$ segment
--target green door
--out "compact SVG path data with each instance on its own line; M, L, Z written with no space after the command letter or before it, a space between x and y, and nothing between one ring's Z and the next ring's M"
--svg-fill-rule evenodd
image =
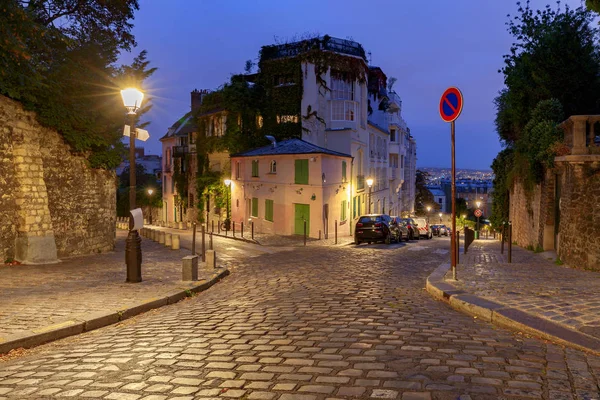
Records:
M306 224L307 236L309 236L310 230L310 205L306 204L294 204L295 208L294 221L294 234L304 235L304 222L306 219Z

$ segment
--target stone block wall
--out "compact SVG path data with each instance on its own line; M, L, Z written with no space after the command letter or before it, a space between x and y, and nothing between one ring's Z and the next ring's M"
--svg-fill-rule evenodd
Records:
M561 157L566 161L558 162L561 189L559 238L558 256L569 266L600 271L600 156L588 156L586 162L579 162L575 161L576 156ZM567 161L570 157L573 160Z
M92 169L87 166L85 158L71 154L70 149L59 134L38 124L33 113L24 111L19 103L0 95L0 259L12 258L29 263L42 263L56 261L57 257L106 251L114 249L116 212L116 180L114 172Z
M532 246L534 248L543 245L543 222L546 216L545 209L542 205L543 199L547 193L543 184L536 185L532 193L527 193L523 186L520 182L516 182L513 186L510 192L510 221L512 221L512 240L522 247Z

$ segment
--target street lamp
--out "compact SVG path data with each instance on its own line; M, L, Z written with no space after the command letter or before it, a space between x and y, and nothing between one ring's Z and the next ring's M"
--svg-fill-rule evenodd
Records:
M150 188L150 189L147 190L148 195L150 199L149 200L149 224L152 225L152 200L151 200L154 190Z
M479 216L477 216L477 231L481 230L480 229ZM477 209L479 209L481 205L481 202L479 201L476 202Z
M442 222L442 215L444 214L440 213L439 212L440 221L440 225Z
M232 182L230 179L225 179L224 182L227 188L227 195L226 204L227 210L225 224L226 228L229 229L230 223L230 219L229 215L230 211L229 198L230 186Z
M136 133L135 126L136 111L140 108L144 95L139 89L129 88L121 91L124 106L128 111L130 118L129 145L130 149L129 159L130 173L129 202L130 211L136 209L136 174L135 151L135 137ZM142 258L141 245L141 238L137 230L134 230L133 213L130 217L130 228L126 243L126 252L127 282L141 282L141 262Z
M429 225L429 217L431 209L431 206L427 206L427 222Z
M368 178L366 181L367 184L369 188L368 207L368 212L370 215L371 211L371 193L373 182L374 182L372 178Z

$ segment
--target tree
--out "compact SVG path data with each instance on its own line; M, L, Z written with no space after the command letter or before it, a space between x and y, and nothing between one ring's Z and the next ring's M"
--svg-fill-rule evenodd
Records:
M588 8L589 9L598 13L600 13L600 0L586 0L586 5Z
M135 43L131 30L134 11L139 8L137 0L4 0L0 12L0 72L0 93L21 102L25 108L35 111L40 123L58 131L72 147L73 151L86 155L92 166L110 168L115 167L121 160L120 155L124 113L119 93L123 83L131 78L132 74L145 78L155 71L148 68L145 51L138 56L130 68L119 68L114 65L120 52L130 50Z
M415 213L418 215L424 215L427 213L426 208L429 205L434 205L434 199L432 194L426 186L429 173L424 171L418 170L416 172L416 185L415 208Z

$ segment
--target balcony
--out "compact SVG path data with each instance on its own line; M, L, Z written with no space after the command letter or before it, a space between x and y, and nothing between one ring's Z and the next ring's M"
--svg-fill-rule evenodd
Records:
M173 157L178 158L183 158L188 152L188 147L186 146L173 146Z
M360 175L355 179L357 179L356 184L356 190L359 191L364 190L365 186L365 179L364 175Z

